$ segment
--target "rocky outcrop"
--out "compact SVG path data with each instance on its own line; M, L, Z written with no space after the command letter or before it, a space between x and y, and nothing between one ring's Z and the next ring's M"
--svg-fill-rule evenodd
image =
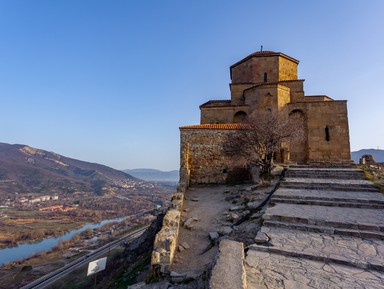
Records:
M170 209L168 210L163 219L162 228L156 236L154 243L154 247L152 252L151 261L151 265L152 271L160 272L162 274L169 273L169 268L173 261L174 256L177 248L179 229L181 217L181 211L183 206L184 194L180 193L177 193L172 196L172 201Z
M376 164L376 162L373 156L374 155L364 155L360 158L359 163L359 164L364 165L369 165Z

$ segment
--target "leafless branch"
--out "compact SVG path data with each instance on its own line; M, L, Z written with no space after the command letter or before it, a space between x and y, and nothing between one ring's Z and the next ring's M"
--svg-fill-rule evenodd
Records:
M290 142L304 140L304 120L301 115L293 114L289 115L286 111L282 111L273 113L269 112L254 114L247 118L247 129L239 130L236 133L229 135L223 146L223 150L226 155L232 156L234 164L246 166L257 165L261 167L261 173L265 175L269 175L273 165L273 156L282 142Z

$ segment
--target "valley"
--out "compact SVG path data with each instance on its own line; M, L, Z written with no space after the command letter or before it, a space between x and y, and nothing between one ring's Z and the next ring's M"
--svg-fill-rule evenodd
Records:
M88 229L80 233L75 234L71 239L61 241L53 248L36 254L27 258L14 261L0 267L0 289L4 289L19 288L35 280L48 273L58 269L76 260L86 257L92 252L111 242L115 242L137 228L139 228L153 220L154 216L150 214L145 214L136 218L128 218L120 222L113 222L105 225L99 228L92 229ZM121 255L124 251L124 242L119 242L117 248L113 250L114 254Z
M131 230L149 223L153 220L156 209L167 204L171 195L176 189L175 185L167 185L139 179L121 171L98 164L76 160L53 153L23 145L0 144L0 250L9 250L0 254L15 255L0 265L0 288L18 288L70 262L107 243L122 237ZM52 238L55 244L33 251L31 256L16 257L15 252L22 250L31 243L49 240ZM60 239L64 235L87 224L91 227L75 234L69 239ZM92 225L104 220L118 219L124 217L123 221L109 223L103 226ZM121 252L125 248L121 247L116 251ZM60 237L58 240L51 237Z
M106 219L111 219L144 213L152 210L161 205L168 200L175 187L167 187L141 180L123 172L98 164L81 161L65 157L55 153L42 150L23 145L0 144L0 248L10 247L50 237L57 236L88 223L96 223Z

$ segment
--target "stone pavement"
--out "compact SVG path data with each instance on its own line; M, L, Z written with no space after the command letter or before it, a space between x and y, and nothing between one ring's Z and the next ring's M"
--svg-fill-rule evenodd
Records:
M247 277L247 288L251 289L255 288L260 289L278 288L284 289L319 288L330 289L337 288L360 289L362 288L371 289L375 288L382 289L384 283L383 274L377 271L368 271L363 269L327 262L315 261L305 258L296 257L294 258L282 255L252 250L249 250L246 263Z
M268 242L250 246L246 258L247 284L249 289L256 288L384 288L384 194L369 182L365 180L362 172L353 168L294 168L288 170L284 181L271 199L271 207L267 208L263 217L264 221L263 226L258 235L264 236Z

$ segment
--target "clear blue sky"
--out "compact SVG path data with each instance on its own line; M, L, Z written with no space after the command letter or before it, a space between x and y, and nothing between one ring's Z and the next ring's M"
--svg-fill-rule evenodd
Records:
M191 1L169 0L112 0L0 0L0 142L25 144L82 160L100 163L119 169L147 167L165 170L179 169L179 126L199 123L199 105L211 99L229 99L229 66L261 48L281 52L300 60L299 77L305 79L305 94L325 94L335 99L348 99L351 150L366 148L384 148L384 93L382 87L384 80L384 0L358 1L310 1L306 0L272 1L195 0Z

